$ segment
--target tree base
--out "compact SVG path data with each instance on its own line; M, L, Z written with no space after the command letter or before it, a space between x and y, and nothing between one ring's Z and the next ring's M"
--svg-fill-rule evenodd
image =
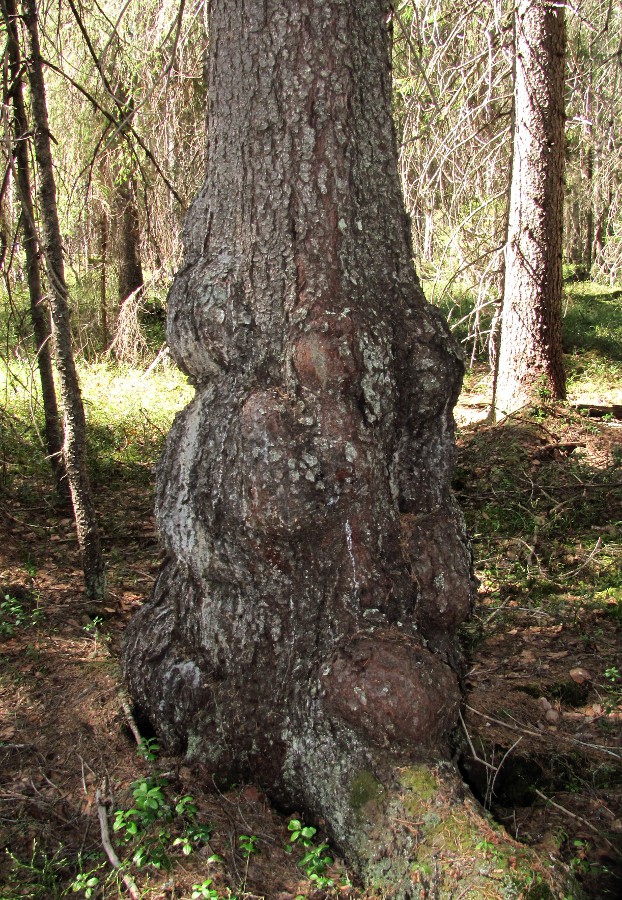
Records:
M393 769L390 788L383 787L370 772L363 772L353 781L351 802L361 826L352 838L356 866L366 886L381 896L397 900L466 898L470 899L517 898L540 900L551 898L580 898L584 894L571 876L560 864L513 840L479 805L452 765L446 762L417 764Z

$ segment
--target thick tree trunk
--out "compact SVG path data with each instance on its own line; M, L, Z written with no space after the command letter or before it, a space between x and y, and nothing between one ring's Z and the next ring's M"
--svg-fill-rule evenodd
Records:
M562 311L562 251L564 136L564 75L565 29L563 5L546 0L521 0L516 9L516 55L514 143L502 328L495 399L496 416L508 415L545 393L554 398L564 398L565 390L561 333Z
M54 381L51 351L51 327L49 313L44 302L41 278L38 241L31 188L28 152L28 138L29 128L23 98L22 71L15 0L2 0L1 7L7 33L11 83L9 92L14 114L14 151L22 212L22 226L26 259L31 314L43 400L46 446L60 498L69 501L69 493L62 453L62 434Z
M105 596L105 577L96 518L86 465L86 425L82 400L72 351L67 287L65 282L62 242L58 217L42 62L39 44L36 0L23 0L24 19L28 35L29 47L28 71L31 93L35 151L39 175L39 198L43 228L44 253L51 291L50 295L55 359L58 373L63 413L64 445L64 458L70 489L82 559L87 597L99 601Z
M169 297L168 336L173 355L197 386L196 398L175 420L159 470L156 514L168 557L151 600L129 626L123 664L133 695L170 747L207 763L219 777L253 777L282 801L323 817L334 837L368 876L410 891L413 840L407 800L416 788L410 762L446 756L460 700L456 630L470 610L470 560L462 520L451 495L454 407L463 373L460 353L440 314L426 303L412 266L409 225L403 211L392 122L386 0L300 0L215 0L211 3L208 176L185 225L186 259Z

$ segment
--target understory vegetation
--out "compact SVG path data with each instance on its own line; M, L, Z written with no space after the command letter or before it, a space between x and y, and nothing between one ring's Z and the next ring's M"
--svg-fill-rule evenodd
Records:
M57 507L41 442L41 410L33 364L22 343L8 343L1 362L0 497L0 641L0 758L2 765L0 828L6 849L0 861L1 899L68 897L270 898L381 897L358 889L318 822L306 822L298 810L276 811L254 785L215 785L209 772L168 757L144 722L134 717L121 683L117 661L124 625L151 590L160 563L152 509L153 469L175 412L188 402L194 391L161 351L161 334L144 338L150 350L134 368L103 355L81 354L79 366L88 422L89 459L102 525L110 592L103 609L85 601L70 511ZM543 869L526 879L503 869L495 826L480 847L465 839L462 854L482 857L489 873L490 897L551 897L546 876L551 860L575 874L588 898L618 897L621 889L622 803L622 666L619 653L622 633L622 291L569 281L566 288L565 345L570 399L554 405L544 390L538 404L493 426L487 422L491 374L481 359L468 371L458 413L458 454L454 486L469 525L479 586L476 607L462 637L467 658L466 701L455 740L455 759L479 801L516 841L540 849ZM433 896L434 871L445 851L441 836L435 838L434 855L412 860L423 897ZM469 341L468 295L457 334Z

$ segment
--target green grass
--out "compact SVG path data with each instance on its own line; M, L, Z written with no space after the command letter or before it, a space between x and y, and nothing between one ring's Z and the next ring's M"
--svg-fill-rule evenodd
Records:
M184 376L174 367L159 368L148 374L142 370L105 363L90 363L80 361L78 367L87 421L87 442L92 481L130 478L146 483L152 479L151 468L161 452L164 439L176 413L188 403L194 392ZM42 438L43 412L37 373L24 361L12 363L9 367L0 360L0 415L3 426L0 430L0 486L18 479L26 490L29 477L47 477L48 470Z

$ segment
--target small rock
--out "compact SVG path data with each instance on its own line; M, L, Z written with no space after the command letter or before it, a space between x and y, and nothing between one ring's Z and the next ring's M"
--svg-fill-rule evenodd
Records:
M542 706L545 711L549 711L552 707L551 703L548 701L546 697L540 697L538 702Z
M578 684L582 684L586 682L591 680L591 675L585 668L581 667L577 667L570 670L569 674L573 681Z
M553 725L558 723L560 717L560 713L553 708L549 708L545 714L545 718L548 723Z

